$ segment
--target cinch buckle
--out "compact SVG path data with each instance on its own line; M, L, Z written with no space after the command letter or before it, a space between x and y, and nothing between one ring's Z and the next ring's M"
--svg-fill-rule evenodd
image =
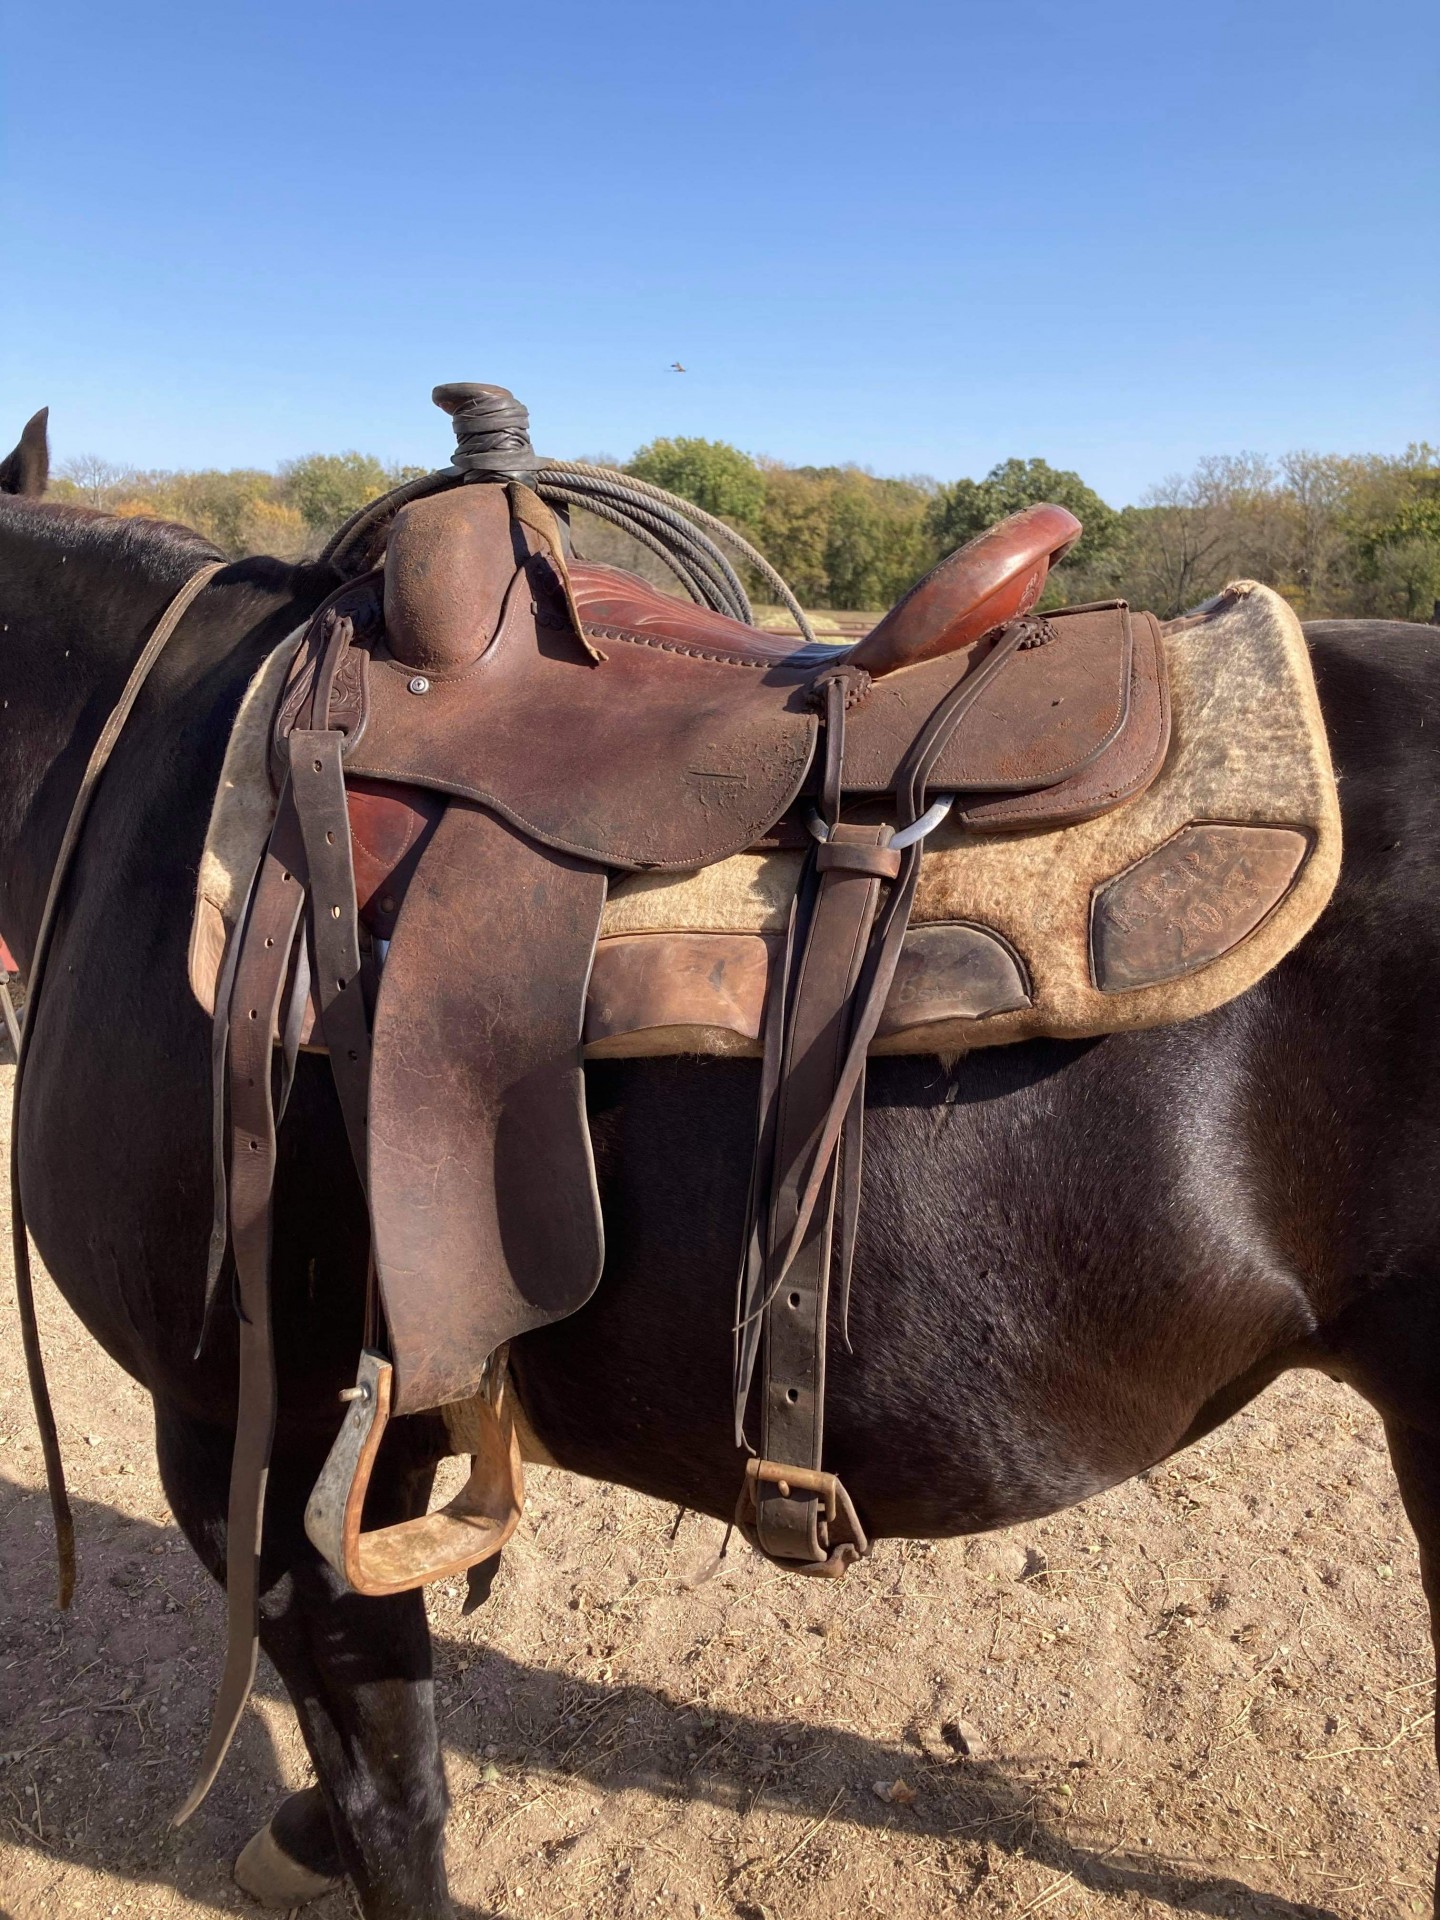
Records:
M787 1570L815 1577L838 1578L857 1560L869 1556L872 1547L844 1485L835 1473L751 1457L747 1464L736 1512L736 1524L758 1550L765 1553L756 1536L759 1485L773 1485L785 1499L797 1493L815 1495L822 1503L830 1554L819 1561L798 1561L766 1555ZM849 1537L836 1540L836 1531L841 1530Z

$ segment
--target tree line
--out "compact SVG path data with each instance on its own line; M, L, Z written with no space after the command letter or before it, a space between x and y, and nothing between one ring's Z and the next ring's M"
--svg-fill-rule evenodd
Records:
M942 555L1013 511L1042 500L1068 506L1084 524L1084 537L1052 579L1045 605L1119 596L1168 617L1200 602L1232 577L1257 578L1280 589L1304 617L1368 615L1429 620L1440 600L1440 450L1421 442L1397 456L1293 453L1274 460L1255 455L1214 456L1151 489L1138 505L1114 509L1076 473L1035 458L1004 460L979 480L878 476L859 466L792 466L704 438L660 438L639 449L623 470L675 492L736 525L768 556L807 606L838 609L884 609ZM352 510L423 469L391 466L354 451L296 459L271 472L254 469L138 472L86 457L62 465L54 494L110 510L183 521L231 555L265 551L289 559L314 551ZM576 545L591 558L618 560L656 578L658 563L601 522L577 514Z

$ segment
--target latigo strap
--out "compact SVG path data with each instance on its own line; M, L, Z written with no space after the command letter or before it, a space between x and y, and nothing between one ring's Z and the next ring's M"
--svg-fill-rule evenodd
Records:
M763 1551L798 1571L834 1577L869 1548L842 1482L822 1470L824 1397L833 1222L839 1205L841 1320L845 1321L860 1193L866 1055L890 991L914 900L926 825L945 809L927 810L928 776L958 724L1027 641L1026 622L1017 620L1000 636L983 664L960 681L926 718L899 770L894 802L900 829L841 824L847 707L867 699L869 678L851 666L829 669L816 681L825 701L825 764L817 829L824 836L807 863L767 1016L762 1108L737 1318L735 1401L737 1441L742 1439L755 1362L756 1323L763 1325L760 1458L749 1463L736 1520Z

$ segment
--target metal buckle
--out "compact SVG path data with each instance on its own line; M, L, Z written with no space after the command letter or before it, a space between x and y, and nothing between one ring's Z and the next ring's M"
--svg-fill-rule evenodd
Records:
M786 1499L797 1493L813 1495L822 1502L829 1555L813 1562L777 1558L773 1553L765 1556L789 1571L821 1578L839 1578L860 1558L868 1557L872 1547L843 1483L835 1473L752 1457L746 1462L745 1476L736 1510L736 1524L758 1551L767 1552L757 1539L758 1489L761 1484L773 1485ZM833 1538L838 1531L847 1537Z

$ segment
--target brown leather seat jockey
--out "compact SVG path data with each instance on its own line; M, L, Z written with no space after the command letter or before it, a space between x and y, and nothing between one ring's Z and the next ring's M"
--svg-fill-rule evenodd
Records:
M866 1057L899 962L927 831L950 804L971 827L999 832L1089 818L1143 789L1164 759L1168 726L1156 625L1119 604L1033 615L1050 564L1081 531L1063 508L1031 507L941 563L854 649L814 645L676 601L623 572L570 559L549 508L514 476L430 494L393 514L382 566L343 586L312 621L277 711L272 744L277 820L217 995L218 1039L229 1048L229 1229L242 1301L242 1394L230 1528L231 1653L205 1775L213 1775L253 1666L256 1543L274 1403L266 1270L275 1132L270 1036L284 1036L286 1085L306 1000L313 998L371 1212L375 1284L359 1381L306 1520L313 1541L356 1590L392 1592L496 1552L519 1516L521 1470L502 1392L504 1343L578 1308L599 1281L604 1251L581 1076L586 989L611 874L700 868L759 844L809 847L789 932L767 985L753 1193L735 1323L738 1518L765 1552L802 1571L836 1573L868 1547L861 1520L823 1458L825 1332L832 1271L844 1292L854 1240ZM387 1415L440 1407L476 1466L448 1509L377 1536L360 1529L368 1473Z

